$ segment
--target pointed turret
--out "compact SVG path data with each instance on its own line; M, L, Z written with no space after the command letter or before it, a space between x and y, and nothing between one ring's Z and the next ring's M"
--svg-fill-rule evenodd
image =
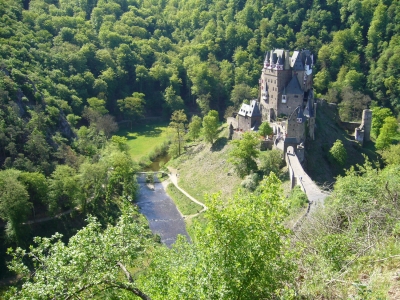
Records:
M285 55L284 59L285 59L284 65L284 69L287 70L291 69L290 68L290 58L289 51L287 50L285 50Z
M314 109L313 96L311 96L312 92L312 90L310 90L309 95L308 97L306 106L304 110L304 114L307 118L311 118L314 117Z
M276 66L276 70L283 70L284 59L283 61L283 59L280 55L277 59Z
M270 53L271 52L267 51L264 62L264 67L266 67L270 66Z

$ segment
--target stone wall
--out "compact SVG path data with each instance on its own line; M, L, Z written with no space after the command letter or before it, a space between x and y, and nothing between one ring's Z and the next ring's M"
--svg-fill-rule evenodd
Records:
M244 117L240 115L238 115L238 128L244 131L249 131L251 128L251 118L249 117Z
M235 129L239 128L238 127L238 122L237 118L232 117L228 117L230 118L227 118L227 125L229 126L231 123L233 127Z
M273 148L274 143L273 140L263 140L262 142L261 140L260 146L260 150L263 151L268 150L272 150Z
M354 132L356 128L360 127L361 123L359 122L340 122L339 124L343 129L353 133Z

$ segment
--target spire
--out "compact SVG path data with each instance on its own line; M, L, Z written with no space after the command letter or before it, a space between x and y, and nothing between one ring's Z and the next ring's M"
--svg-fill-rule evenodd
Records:
M266 55L264 62L264 67L266 67L270 66L270 52L268 51L267 50Z

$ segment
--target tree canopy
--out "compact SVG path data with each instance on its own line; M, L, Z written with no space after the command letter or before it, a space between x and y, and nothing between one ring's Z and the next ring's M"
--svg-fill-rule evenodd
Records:
M203 134L205 140L210 143L213 144L217 137L218 137L218 133L219 121L218 112L214 110L212 110L208 112L208 114L203 118L202 125L202 136Z
M232 143L235 147L229 155L229 161L235 166L235 170L242 179L246 174L247 175L252 171L257 171L257 164L256 160L260 153L259 147L260 141L257 134L250 132L245 132L243 135L241 140L233 140Z

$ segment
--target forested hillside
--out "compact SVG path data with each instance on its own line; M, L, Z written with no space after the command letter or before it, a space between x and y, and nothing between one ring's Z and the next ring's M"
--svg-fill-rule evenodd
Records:
M21 249L14 251L12 270L29 278L19 295L16 288L9 290L9 297L74 297L82 293L83 297L91 298L104 292L111 297L174 298L222 299L293 298L327 299L336 297L362 299L388 296L388 286L400 290L393 278L398 272L389 263L399 258L398 169L399 146L390 146L398 124L395 118L400 111L400 1L387 0L251 0L0 0L0 229L5 232L0 241L0 274L5 277L5 247L31 244L30 234L22 224L30 218L80 212L81 220L90 213L96 216L65 245L56 237L36 239L36 246L30 249L34 263L23 266L28 253ZM285 226L289 206L280 190L280 181L272 174L252 193L240 190L227 205L216 196L208 197L207 227L195 228L192 245L180 239L172 251L155 244L135 211L122 204L133 199L138 187L134 175L139 168L128 153L126 139L112 134L118 131L118 122L129 122L133 127L144 118L159 117L169 120L173 112L201 115L212 121L216 138L218 117L229 116L243 101L258 97L258 84L265 51L276 48L311 49L315 59L314 86L317 96L338 104L340 117L345 121L357 120L363 107L374 106L373 135L378 138L380 129L383 134L377 145L389 167L383 170L375 169L368 163L338 178L332 197L327 200L326 208L307 221L295 236ZM379 281L374 277L382 274L389 277ZM183 123L177 131L184 133Z
M52 162L68 155L71 151L63 147L64 137L70 140L76 136L85 137L101 132L108 135L116 129L113 118L135 120L145 115L161 115L167 117L175 110L184 108L203 113L215 108L222 116L228 107L237 108L242 101L257 96L258 81L264 52L269 49L282 47L288 49L309 48L317 58L315 82L316 92L334 102L343 101L343 107L361 104L365 106L369 101L368 95L379 104L399 110L399 66L398 3L394 1L243 1L160 1L111 0L57 1L44 0L22 1L1 0L1 21L0 40L1 70L0 74L2 115L0 142L2 146L0 161L3 166L29 170L32 164L48 175L54 168ZM71 129L93 124L88 132L74 133ZM89 150L76 145L74 149L84 152ZM352 119L358 117L343 113L344 118ZM50 157L50 165L40 162ZM60 148L65 150L59 155L55 154Z
M108 135L116 129L112 116L119 120L125 119L136 120L145 115L162 115L168 118L173 111L184 108L203 113L215 108L222 116L228 107L237 108L241 101L257 96L258 81L264 52L269 49L282 47L288 49L309 48L317 57L317 70L315 84L316 92L334 102L344 101L343 106L369 103L367 95L380 104L399 110L400 105L398 76L399 72L398 2L392 1L322 1L136 1L130 0L94 1L52 1L37 0L21 2L1 0L1 70L0 74L2 115L1 120L1 163L8 167L29 168L30 164L40 165L40 170L49 174L55 168L38 161L49 158L53 161L69 154L69 149L57 156L55 151L63 145L62 137L71 138L91 135L81 131L75 134L71 129L92 123L91 129ZM89 151L76 145L74 150ZM358 99L357 104L352 104L350 99ZM357 116L343 114L350 119Z

